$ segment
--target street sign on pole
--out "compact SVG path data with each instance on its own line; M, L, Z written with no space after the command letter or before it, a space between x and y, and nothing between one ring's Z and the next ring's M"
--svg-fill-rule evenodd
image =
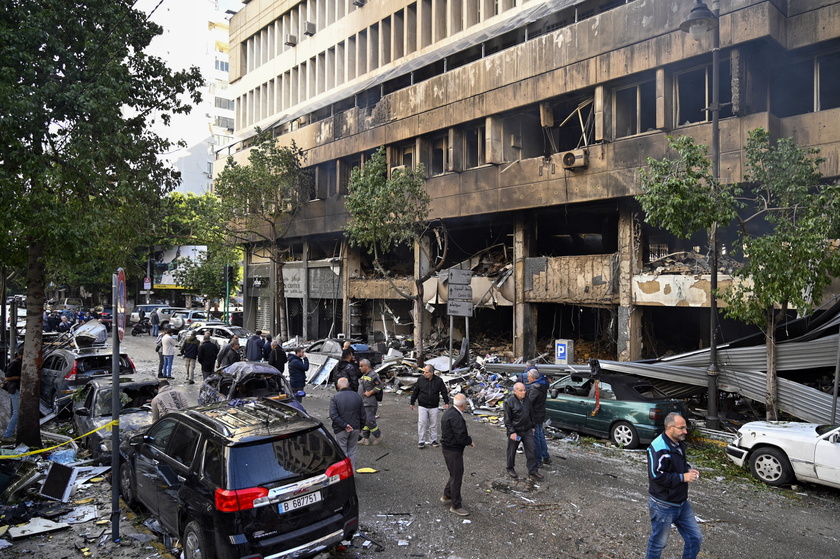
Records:
M447 314L451 316L460 316L469 317L473 316L473 303L465 301L456 301L450 300L447 304Z
M448 300L472 301L472 289L470 285L453 284L451 283L447 286L448 292Z
M450 284L468 285L471 283L472 275L471 270L468 270L456 268L450 268L448 271L448 276L445 280Z
M152 289L152 285L151 278L147 277L145 277L143 281L143 288L146 292L147 291Z
M115 324L120 343L124 340L126 317L126 284L124 269L120 268L118 269L117 280L116 307L114 307L116 323Z

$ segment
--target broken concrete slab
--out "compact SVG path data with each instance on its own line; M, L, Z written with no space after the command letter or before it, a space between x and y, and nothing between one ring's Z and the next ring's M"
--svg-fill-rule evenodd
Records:
M9 536L13 540L51 532L69 528L71 525L63 522L55 522L48 519L40 518L35 518L24 524L10 527L8 531Z

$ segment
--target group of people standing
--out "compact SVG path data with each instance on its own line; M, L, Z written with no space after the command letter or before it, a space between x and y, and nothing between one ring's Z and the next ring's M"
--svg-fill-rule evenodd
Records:
M671 524L675 525L685 542L683 558L692 559L699 553L702 537L688 499L688 484L699 479L699 472L687 463L685 442L687 428L685 418L673 412L665 418L665 431L653 441L648 449L649 509L652 528L646 555L646 559L658 559L667 544ZM470 435L463 415L467 406L466 395L458 394L450 401L448 390L432 365L426 365L411 394L409 406L418 413L418 448L441 447L449 475L440 502L450 505L450 512L464 517L470 514L463 506L461 491L464 473L464 450L475 445ZM546 401L548 393L548 379L530 363L503 404L506 439L506 474L518 480L515 464L519 444L523 446L529 479L539 481L546 479L539 471L542 466L552 464L544 431ZM356 369L351 351L345 350L336 369L335 382L337 392L330 401L330 416L337 441L350 459L355 470L356 443L366 444L372 435L382 437L375 420L377 402L371 391L372 381L381 393L381 381L363 360ZM444 410L440 423L440 438L438 434L438 418L442 400Z

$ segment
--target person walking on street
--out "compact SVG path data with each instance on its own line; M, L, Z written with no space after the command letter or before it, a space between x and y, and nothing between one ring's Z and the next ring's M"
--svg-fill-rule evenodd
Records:
M331 398L329 411L335 438L339 446L350 460L354 472L356 468L356 451L360 431L365 422L365 409L362 397L351 389L347 378L340 378L337 382L338 392Z
M252 336L250 336L246 342L246 359L249 361L254 361L258 362L262 360L263 340L261 331L257 330Z
M536 368L532 368L528 374L529 385L528 390L528 398L530 401L535 425L534 430L535 452L538 467L544 464L549 466L552 462L548 451L547 443L545 435L544 426L546 418L546 402L548 391L548 380Z
M279 371L284 372L288 358L286 353L283 349L281 343L277 340L273 340L270 345L270 352L267 359L269 365L273 367Z
M687 427L685 419L677 413L669 413L664 420L665 431L652 441L647 450L649 489L648 505L652 529L647 548L646 559L659 559L668 542L671 524L675 526L684 540L683 559L696 559L702 543L702 536L691 505L688 500L688 484L698 480L700 473L691 467L686 460L686 446L684 442L687 434Z
M516 479L518 476L515 469L516 451L521 440L523 445L526 458L526 465L529 477L535 480L541 480L545 477L539 473L536 463L534 436L534 427L533 412L530 401L526 396L526 389L523 383L517 382L514 386L514 393L506 398L504 402L504 422L508 438L506 455L507 463L507 472L510 477Z
M218 346L212 339L210 334L206 333L201 344L198 349L197 360L200 365L203 379L206 380L209 376L213 374L219 350Z
M453 406L448 408L444 411L441 423L441 443L443 456L449 473L449 477L442 496L440 500L445 504L450 503L450 512L461 516L466 516L470 513L463 508L461 492L464 470L463 452L467 446L475 447L468 432L463 413L467 406L467 397L463 394L457 394L453 400Z
M377 424L376 414L377 416L378 403L382 396L382 384L379 376L372 368L369 360L365 359L360 361L359 367L362 374L360 378L358 393L363 397L365 409L365 424L362 430L362 439L359 444L366 445L371 444L371 435L373 438L372 444L376 445L381 442L382 434Z
M433 365L427 364L424 368L422 377L415 383L410 400L410 409L415 410L415 401L418 405L418 449L424 449L426 445L426 438L433 447L438 447L438 414L441 397L447 409L449 408L449 395L443 380L435 374L435 369Z
M164 359L162 351L162 340L165 332L159 331L157 334L155 351L157 352L159 360L158 365L158 378L163 378L163 369Z
M185 362L187 384L194 384L194 372L199 349L199 342L193 330L188 336L182 345L181 350L181 355L183 355Z
M189 406L186 397L178 390L172 387L167 379L164 379L159 382L157 395L151 400L152 416L152 421L155 421L164 416L171 411L183 409Z
M161 353L163 356L163 368L162 375L166 378L173 378L172 372L172 368L177 348L175 339L171 334L169 328L164 328L161 340Z
M352 360L354 355L352 349L342 349L342 358L336 367L336 381L341 378L347 378L350 386L350 389L354 391L358 391L359 377L360 376L359 371L355 364ZM336 389L338 389L336 383Z
M159 332L160 318L156 310L151 312L150 322L152 327L151 336L158 336Z
M6 369L2 388L9 394L11 407L10 419L3 434L3 442L14 442L14 437L16 437L16 428L18 420L20 403L20 381L22 366L22 361L20 351L14 351L14 357Z
M263 333L264 341L263 339L262 359L267 362L269 358L272 348L271 344L273 340L269 332Z
M240 344L238 338L234 338L229 344L225 345L223 349L218 353L217 362L218 368L223 369L234 363L239 362L241 358L239 350L240 348Z
M305 354L304 348L299 347L295 349L294 354L288 356L288 364L290 385L294 393L305 390L306 377L309 367L309 361Z

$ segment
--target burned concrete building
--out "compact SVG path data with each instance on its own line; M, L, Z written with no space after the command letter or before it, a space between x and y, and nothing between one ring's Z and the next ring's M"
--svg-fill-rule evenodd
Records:
M695 5L693 0L249 0L231 20L230 79L236 98L236 142L219 150L215 172L221 171L228 155L245 164L255 126L272 130L279 143L302 146L315 185L303 210L283 240L289 252L284 274L290 332L311 339L342 333L355 337L412 333L412 306L391 283L411 292L414 277L434 260L434 241L387 255L391 282L375 274L368 255L347 246L344 199L351 170L384 145L390 169L424 163L434 219L445 222L450 242L445 265L472 269L474 316L469 325L471 333L512 340L514 354L529 356L544 352L547 340L566 338L588 341L606 357L628 361L674 349L695 349L709 344L709 270L703 261L708 250L705 233L685 243L647 225L634 196L640 193L639 170L649 158L669 156L667 136L687 135L708 146L712 133L710 113L712 44L708 37L696 40L679 28ZM763 126L775 137L793 137L799 145L822 149L826 178L840 173L840 2L828 0L723 0L713 3L720 13L720 178L725 181L742 181L747 131ZM271 329L275 277L259 245L247 248L245 281L246 326ZM424 327L445 330L447 290L436 276L425 285ZM723 340L740 326L722 320ZM727 266L721 266L719 281L727 282Z

